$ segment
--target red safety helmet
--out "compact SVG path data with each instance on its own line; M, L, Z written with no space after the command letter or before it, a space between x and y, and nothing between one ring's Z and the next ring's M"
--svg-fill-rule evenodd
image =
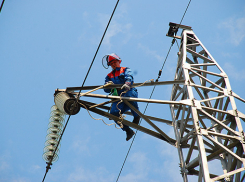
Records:
M111 64L109 63L115 60L117 60L121 62L122 61L120 57L114 53L108 55L106 55L102 58L105 59L107 63L108 66Z

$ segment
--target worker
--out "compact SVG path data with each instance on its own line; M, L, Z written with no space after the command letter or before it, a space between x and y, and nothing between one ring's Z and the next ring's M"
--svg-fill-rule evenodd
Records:
M108 66L111 66L112 70L105 78L105 83L111 81L115 84L124 84L121 88L114 90L118 93L115 94L123 97L131 97L138 98L138 93L136 88L131 88L131 87L134 82L134 80L130 68L126 67L121 67L120 65L122 61L120 57L114 53L111 54L107 55L106 54L103 58L107 63ZM138 126L140 118L138 114L134 111L127 105L123 102L118 103L119 101L115 102L113 102L111 107L110 114L112 114L118 117L119 117L120 113L122 114L129 110L131 110L132 115L134 116L133 123L137 124ZM126 132L126 141L130 140L133 136L136 133L128 126L123 124L121 129ZM138 103L136 102L129 102L138 110L139 110ZM103 90L107 93L111 93L112 91L111 89L105 89ZM118 124L116 120L115 122Z

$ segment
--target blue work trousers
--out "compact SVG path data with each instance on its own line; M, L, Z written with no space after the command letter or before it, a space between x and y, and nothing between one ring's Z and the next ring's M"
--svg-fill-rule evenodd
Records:
M135 117L139 116L138 115L135 111L132 110L129 106L122 102L118 104L118 102L121 102L119 101L117 102L113 102L111 107L110 114L114 115L118 117L119 117L119 109L121 110L121 114L125 113L127 111L131 110L132 115ZM125 95L121 95L124 97L133 97L137 98L138 96L138 94L136 90L132 90L128 91ZM131 104L138 110L139 110L138 103L136 102L128 102ZM130 127L126 125L123 125L123 128L120 128L124 131L128 129ZM117 124L118 124L116 120L115 122Z

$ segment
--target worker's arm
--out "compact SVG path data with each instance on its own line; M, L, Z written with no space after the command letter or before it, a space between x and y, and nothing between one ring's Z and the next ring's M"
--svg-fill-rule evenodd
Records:
M110 81L111 81L109 77L107 75L105 78L105 84ZM103 90L107 93L110 93L111 91L111 89L105 89Z

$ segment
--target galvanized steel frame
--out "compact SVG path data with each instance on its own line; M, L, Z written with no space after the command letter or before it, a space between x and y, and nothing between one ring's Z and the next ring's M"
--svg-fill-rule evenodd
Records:
M188 175L198 175L198 181L212 182L215 181L232 181L239 182L244 180L245 176L245 148L244 131L241 124L241 119L245 122L245 115L236 108L235 98L245 103L245 100L240 97L232 91L228 77L194 33L191 29L182 31L180 50L179 48L177 67L174 80L185 80L185 85L174 84L171 95L171 101L180 101L188 103L184 105L170 104L170 108L172 116L176 139L176 144L179 155L181 171L184 182L188 181ZM217 174L212 171L214 165L222 169ZM188 123L194 128L188 131L186 127ZM182 145L190 144L190 148L183 148ZM198 153L193 152L194 147L198 147ZM218 160L219 163L210 163Z

